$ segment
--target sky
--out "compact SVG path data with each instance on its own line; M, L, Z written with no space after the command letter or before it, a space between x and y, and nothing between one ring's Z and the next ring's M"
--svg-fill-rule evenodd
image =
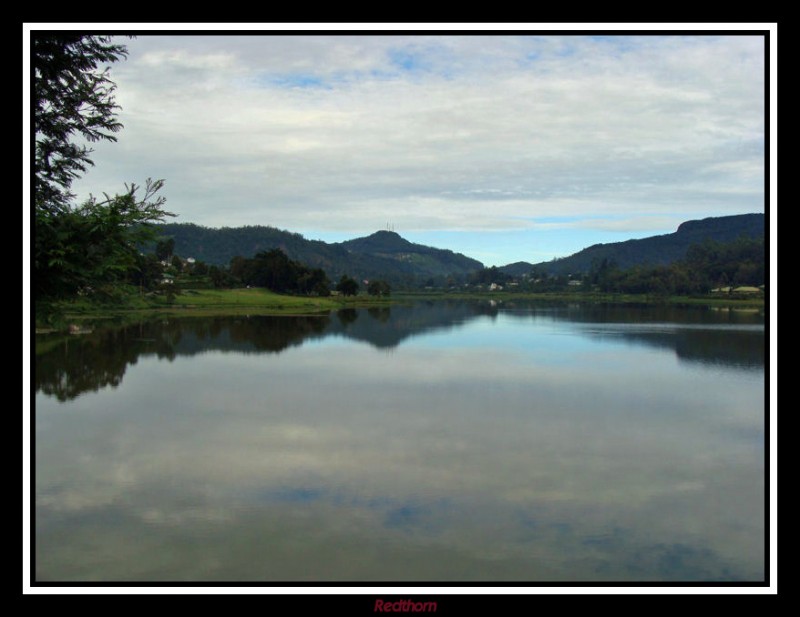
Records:
M122 129L116 142L92 143L95 166L72 187L79 197L123 192L125 183L143 184L147 177L165 179L166 209L178 215L170 221L214 227L269 225L333 243L390 228L412 241L460 252L491 266L526 260L535 263L566 256L590 245L673 232L683 220L765 211L765 39L758 35L701 33L644 35L538 34L510 31L461 35L446 32L407 34L239 34L216 30L202 36L153 30L125 40L129 57L111 66Z

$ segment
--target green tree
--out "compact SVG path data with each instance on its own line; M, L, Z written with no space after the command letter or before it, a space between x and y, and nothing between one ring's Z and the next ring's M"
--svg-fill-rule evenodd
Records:
M113 296L114 285L126 279L131 271L139 266L137 247L149 239L150 230L141 224L148 219L159 220L164 214L160 209L164 199L153 199L164 182L148 180L143 197L136 196L140 187L131 185L125 194L108 197L101 201L91 198L80 207L67 210L55 215L48 215L44 223L37 222L34 250L35 283L36 299L47 305L48 301L73 295L80 292L91 294L99 292L106 296Z
M257 253L252 259L236 257L231 260L231 274L247 285L265 287L275 292L325 296L330 295L330 283L324 271L319 268L313 269L299 262L293 261L280 249L271 249Z
M168 261L172 256L174 252L175 242L174 238L166 238L158 241L155 249L155 253L159 260L164 261Z
M192 274L196 276L204 276L208 274L209 270L208 266L205 262L201 260L197 260L194 264L192 268Z
M108 77L109 68L102 66L127 56L126 46L112 43L110 37L67 34L33 36L33 45L35 154L34 207L34 269L37 312L49 306L50 301L79 292L89 293L119 283L137 266L137 246L151 238L149 223L162 221L171 214L162 209L165 199L156 195L163 185L163 180L147 180L143 196L137 194L139 187L125 185L125 193L99 201L92 196L80 206L74 205L71 184L92 165L90 148L84 144L103 140L116 141L115 135L122 127L115 115L118 109L113 96L115 85Z
M208 272L212 285L216 288L230 288L234 287L237 281L231 276L230 272L215 265L211 265Z
M248 259L238 255L230 259L229 270L230 276L237 282L246 284L245 279L247 272Z
M108 78L109 68L100 69L99 65L119 60L128 54L125 46L110 43L110 37L65 34L53 36L35 36L33 42L34 95L35 151L35 200L37 209L64 211L68 209L73 196L69 191L72 181L86 171L88 165L92 165L89 146L73 143L73 137L78 135L90 143L102 140L116 141L115 133L122 128L115 115L118 108L113 95L116 85Z
M370 295L377 296L390 296L391 292L391 288L388 282L381 280L373 280L368 283L367 291Z
M352 296L357 295L359 287L358 283L352 278L346 275L343 275L340 280L335 289L345 296Z
M145 255L137 254L136 259L136 266L131 275L131 282L142 290L152 290L158 285L163 277L163 267L160 262L154 254Z
M302 264L297 263L298 277L296 281L296 292L309 295L326 296L330 296L330 282L323 270L319 268L313 269L307 267Z
M252 285L266 288L279 293L283 293L295 291L298 278L298 264L290 260L286 254L280 249L271 249L257 253L253 259L249 260L245 272L245 283Z

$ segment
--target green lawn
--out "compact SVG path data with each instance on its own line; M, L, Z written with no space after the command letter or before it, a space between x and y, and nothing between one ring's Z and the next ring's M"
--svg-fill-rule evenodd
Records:
M296 309L305 311L324 310L338 307L340 303L331 298L290 296L278 294L267 290L258 288L243 289L210 289L186 290L175 296L173 302L168 302L164 296L153 297L154 306L165 308L226 307L258 308L288 310Z
M332 296L328 297L292 296L279 294L260 288L242 289L207 289L183 290L169 301L165 295L143 295L132 291L125 301L112 304L95 304L83 299L60 303L58 308L60 315L56 323L36 323L39 329L54 328L58 330L66 329L68 324L79 322L93 322L106 319L122 320L146 318L150 316L215 316L245 314L270 315L312 314L352 307L388 306L392 300L387 298L378 298L364 294L353 297Z

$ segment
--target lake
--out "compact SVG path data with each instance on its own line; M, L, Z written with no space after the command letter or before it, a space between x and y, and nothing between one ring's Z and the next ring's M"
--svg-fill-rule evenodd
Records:
M348 309L325 316L168 319L72 336L37 336L35 379L35 580L39 581L310 582L756 582L765 578L765 332L763 315L728 310L445 301L367 310Z

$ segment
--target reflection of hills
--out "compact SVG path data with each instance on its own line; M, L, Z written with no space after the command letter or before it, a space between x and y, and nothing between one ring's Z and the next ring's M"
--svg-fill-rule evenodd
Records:
M764 316L756 312L714 309L702 306L692 307L668 305L657 306L642 304L583 304L556 302L546 305L533 301L514 301L502 303L503 313L522 318L544 318L551 317L555 320L563 320L581 323L606 323L651 324L669 323L676 324L717 326L722 325L764 325Z
M636 321L632 326L618 329L618 333L629 342L674 350L680 361L747 369L763 368L766 354L763 318L755 313L731 311L722 312L704 309L693 311L682 310L683 319L675 320L677 309L666 307L651 313L651 321Z
M128 366L136 363L140 356L151 356L171 360L178 356L191 356L211 351L243 353L277 353L310 339L339 336L361 341L382 349L393 348L412 336L457 328L481 316L496 317L500 312L516 319L566 321L575 322L586 335L592 337L619 337L631 343L672 349L681 360L748 368L763 367L765 357L763 319L759 315L670 308L603 306L552 306L545 308L517 303L505 303L503 309L486 302L442 301L361 310L345 309L328 316L277 317L196 318L142 323L125 327L105 329L77 337L64 337L48 351L36 355L35 380L37 390L65 401L86 392L120 384Z
M681 361L741 368L763 368L765 359L764 334L763 330L705 329L699 330L678 329L668 332L631 332L624 335L629 340L657 347L672 348Z
M407 306L393 306L389 308L377 308L359 312L357 319L343 319L341 315L344 311L338 311L339 319L334 321L325 334L336 334L367 343L379 348L394 348L407 338L435 331L448 330L460 326L473 319L483 315L496 316L498 311L487 303L447 302L425 302Z
M286 317L276 316L258 316L239 318L219 318L173 322L173 326L181 328L180 335L173 348L174 354L189 355L212 350L244 353L279 352L291 346L297 346L307 339L341 336L368 343L379 348L395 347L407 338L436 330L452 329L482 315L496 315L498 310L485 303L443 302L432 302L405 306L382 307L366 309L342 309L328 316Z
M198 318L142 323L125 327L104 329L78 337L66 337L50 351L36 355L35 380L37 390L56 397L63 402L88 391L95 391L107 386L116 387L121 382L128 365L135 364L140 356L154 356L171 360L178 356L190 356L211 351L243 353L278 353L309 339L338 335L369 343L380 348L394 347L408 337L437 329L451 328L479 315L495 312L491 307L464 304L436 303L404 307L380 308L361 311L346 308L331 316L262 316L227 318Z
M605 305L589 306L569 306L547 309L532 309L528 311L509 314L523 318L533 316L541 318L549 314L553 319L570 321L584 325L584 331L592 337L619 337L627 342L674 350L678 358L683 361L740 368L763 368L765 360L764 318L757 313L737 311L722 311L699 307L691 309L670 306L656 307Z

